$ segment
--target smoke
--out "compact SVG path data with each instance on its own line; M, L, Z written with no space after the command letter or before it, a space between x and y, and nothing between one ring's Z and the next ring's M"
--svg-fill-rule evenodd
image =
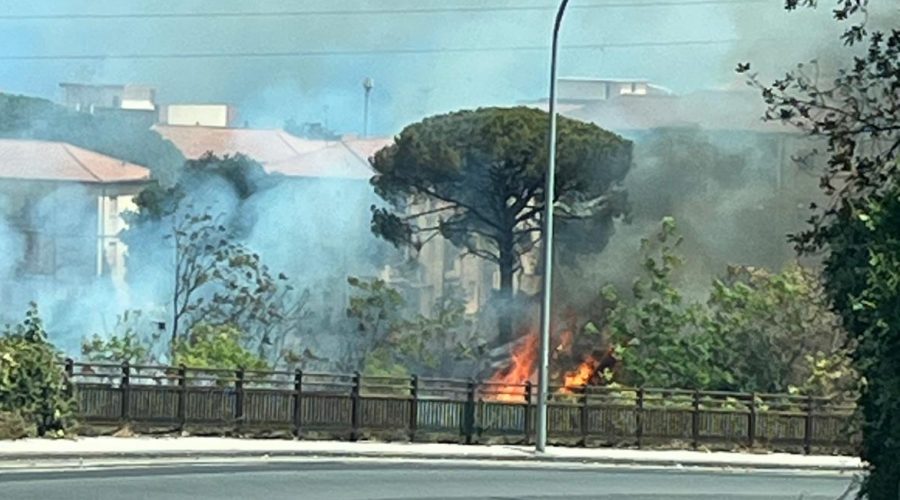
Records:
M371 105L371 131L387 135L426 115L482 105L512 103L546 95L547 49L552 10L532 11L223 18L62 19L0 20L0 44L12 55L332 52L321 56L109 59L103 60L58 59L5 61L0 87L54 98L60 81L143 83L158 86L160 102L226 102L239 105L241 117L255 127L278 126L287 118L325 123L337 131L360 131L362 120L362 79L370 75L376 82ZM654 137L638 138L636 164L626 181L634 211L632 224L621 224L602 255L582 259L577 271L562 271L570 302L586 301L605 281L627 286L640 268L635 255L640 239L654 233L662 216L674 215L687 238L683 252L690 258L685 280L701 288L726 262L777 267L792 257L785 235L802 226L803 213L794 210L816 182L786 168L797 180L790 193L774 179L775 145L759 134L749 138L711 134L702 122L698 132L663 151ZM574 3L563 30L561 75L643 77L681 92L743 83L733 70L736 63L746 61L774 76L805 60L841 61L843 52L836 41L843 27L832 20L828 7L785 14L781 1L596 9ZM377 261L389 250L368 231L369 205L378 201L367 184L334 180L290 179L241 201L220 179L190 187L198 208L239 215L248 229L243 242L276 272L285 272L296 286L313 290L313 308L326 316L341 315L346 292L345 276L375 274ZM113 318L127 307L159 312L169 290L172 249L163 223L146 225L139 249L149 260L129 262L129 290L125 295L105 278L71 291L50 281L33 289L16 289L16 301L38 300L65 346L94 331L110 331ZM133 5L114 0L52 0L32 5L0 0L0 12L14 14L154 13L385 9L385 1L329 0L248 2L242 0L149 2ZM79 246L97 233L84 209L64 204L77 194L59 192L34 210L33 225L78 231ZM20 256L28 246L25 236L0 223L0 250ZM609 48L571 47L580 45L734 39L739 42ZM895 21L893 7L873 6L872 24L881 26ZM491 1L497 7L549 6L547 2ZM478 9L486 2L455 0L440 5ZM423 2L400 0L388 3L391 9L420 8ZM12 277L19 266L7 260L0 264L0 275ZM492 49L517 46L516 50L444 51L440 49ZM722 164L735 175L720 177ZM335 346L337 337L327 337L323 345Z
M433 3L410 0L310 0L299 3L289 0L248 3L240 0L124 3L116 0L53 0L27 5L11 0L0 0L0 10L9 14L199 14L184 18L0 19L0 44L14 55L157 54L240 53L244 56L208 58L167 58L57 59L4 61L6 70L0 80L0 88L55 98L59 81L143 83L157 86L161 102L227 102L239 105L241 116L255 126L277 126L286 118L325 123L341 133L361 130L364 77L373 77L377 85L372 93L371 131L387 135L425 116L462 108L509 104L547 94L547 60L554 4L540 0L455 0ZM647 6L593 0L572 3L562 34L560 74L617 77L645 77L681 92L731 81L730 47L736 30L731 21L745 12L733 2L661 5L656 1ZM208 12L272 12L339 11L343 14L253 17L203 17ZM314 52L322 55L250 57L250 53ZM429 8L452 9L436 13L416 12ZM745 36L756 39L761 35L751 30ZM521 10L491 10L486 7Z
M778 270L797 258L787 236L804 229L808 203L820 197L817 175L802 172L791 159L791 152L809 146L802 136L741 132L714 132L696 128L661 130L636 138L634 165L625 181L632 209L629 223L617 222L615 233L602 253L581 258L576 266L560 266L559 303L582 310L589 309L602 285L612 284L627 296L634 279L642 274L640 240L658 234L662 217L674 217L684 240L678 251L685 263L676 277L687 295L702 300L708 293L711 280L723 273L728 265L746 265Z
M736 4L730 14L737 38L757 41L736 44L728 54L721 71L732 70L738 62L751 62L752 71L758 72L765 82L795 68L798 63L806 64L815 60L822 83L828 82L838 69L852 64L852 56L860 54L866 46L846 47L840 39L841 33L854 24L864 21L869 30L889 31L896 27L900 12L897 2L869 2L866 15L859 14L841 22L834 19L833 10L836 2L819 2L818 9L801 8L788 12L784 11L784 0L773 0L763 4ZM736 75L732 78L735 84L741 84L745 77Z

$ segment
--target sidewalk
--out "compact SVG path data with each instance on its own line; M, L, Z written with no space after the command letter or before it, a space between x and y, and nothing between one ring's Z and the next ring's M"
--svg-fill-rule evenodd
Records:
M585 463L642 466L667 466L805 470L814 471L852 472L861 469L861 461L856 457L833 456L809 456L781 453L760 454L721 452L636 450L629 449L550 447L544 454L536 454L531 447L417 443L309 441L246 439L211 437L125 437L89 437L70 440L30 439L0 442L0 468L12 462L77 459L217 458L272 457L372 458L457 460L461 459L536 462Z

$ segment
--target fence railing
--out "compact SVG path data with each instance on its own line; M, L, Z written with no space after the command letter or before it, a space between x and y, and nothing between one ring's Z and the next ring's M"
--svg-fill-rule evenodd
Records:
M89 425L130 425L177 430L285 431L299 437L327 437L353 440L375 435L420 441L453 440L469 443L501 441L527 443L534 438L536 390L531 384L504 385L468 380L416 377L404 378L293 371L258 371L116 364L78 363L68 360L65 368L83 422ZM855 444L854 403L827 398L782 394L742 393L592 386L575 388L552 387L548 405L548 437L553 443L589 446L760 447L784 451L823 452L851 451Z

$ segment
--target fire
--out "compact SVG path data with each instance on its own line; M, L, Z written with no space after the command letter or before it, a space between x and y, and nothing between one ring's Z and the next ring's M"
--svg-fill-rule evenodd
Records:
M595 373L600 363L593 356L588 355L584 361L573 371L566 372L564 378L564 386L561 392L571 393L573 389L579 388L588 384Z
M495 401L520 403L525 401L525 386L528 382L536 383L539 351L539 336L532 332L513 346L509 365L499 370L488 380L485 394L488 399ZM580 364L575 369L562 374L562 387L558 388L558 393L571 394L582 387L590 384L594 376L604 365L608 356L600 357L596 354L585 354ZM563 330L559 335L553 355L558 363L567 364L576 362L570 356L574 347L574 336L572 330ZM550 374L554 379L559 374Z
M491 386L491 391L495 393L492 399L499 401L524 401L524 389L523 385L530 381L535 382L538 350L538 335L531 334L526 336L523 342L514 347L511 356L511 361L509 367L495 373L488 382Z

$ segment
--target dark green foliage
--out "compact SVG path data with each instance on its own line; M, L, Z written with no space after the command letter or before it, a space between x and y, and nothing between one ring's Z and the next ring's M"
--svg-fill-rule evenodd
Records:
M61 353L49 342L36 306L32 305L22 323L8 329L0 338L0 412L8 415L7 421L10 425L19 417L39 435L61 436L73 423L74 404L68 391L65 376L61 362Z
M184 159L179 150L150 128L152 123L144 117L133 117L126 114L91 114L72 111L44 99L0 94L0 137L22 138L65 142L117 158L148 167L155 178L166 184L173 182Z
M855 203L853 208L848 204L839 210L833 222L823 230L830 251L825 263L828 284L835 306L856 343L853 355L855 366L865 378L861 396L864 444L862 458L870 463L871 471L865 487L871 499L892 498L898 491L900 476L900 306L900 210L900 188L892 182L893 190L868 199L867 203Z
M486 108L431 117L405 128L397 138L396 143L378 152L372 161L377 174L373 182L376 191L390 206L373 209L372 229L375 233L398 246L420 247L436 235L440 235L467 252L497 264L500 272L501 299L505 302L511 302L513 275L521 266L521 256L534 249L540 238L540 215L544 205L543 193L547 159L547 137L548 115L540 110L521 108ZM625 196L619 185L631 165L631 143L592 124L560 118L556 202L560 219L557 237L565 251L600 252L613 230L611 220L627 211ZM508 338L512 335L509 314L502 314L499 328L502 337Z
M768 107L766 118L785 122L827 143L828 166L820 184L834 202L820 210L814 206L810 229L794 238L800 252L825 252L825 287L853 342L853 360L864 381L860 402L863 416L862 457L870 467L860 495L873 500L896 500L900 487L900 318L898 288L900 245L895 238L900 220L900 172L897 167L900 148L900 101L896 98L900 82L900 30L869 32L865 25L867 0L839 0L834 13L838 21L852 20L841 39L847 45L866 44L867 51L847 50L845 67L837 70L835 78L820 80L815 72L801 66L768 86L751 75L751 83L759 88ZM786 7L816 6L815 0L788 0Z
M243 154L219 156L208 153L200 158L186 161L175 184L171 186L152 185L144 190L134 199L139 211L127 215L126 220L132 228L123 236L127 239L130 233L139 233L134 238L139 237L141 223L158 220L175 213L178 207L188 204L204 204L208 200L201 199L207 192L204 186L211 186L217 190L223 189L216 181L224 181L227 186L231 188L239 201L244 201L254 194L274 186L280 179L267 174L261 164ZM229 214L230 218L240 222L240 218L235 214Z

